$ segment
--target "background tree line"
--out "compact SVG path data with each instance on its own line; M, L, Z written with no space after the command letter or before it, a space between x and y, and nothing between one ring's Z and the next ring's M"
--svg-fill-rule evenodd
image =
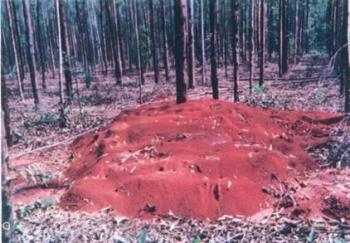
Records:
M213 89L213 98L219 98L217 68L225 69L225 78L233 81L233 94L235 102L239 100L238 92L239 73L246 73L251 91L255 79L262 86L268 74L264 72L266 63L278 63L280 77L287 73L289 65L297 64L303 55L310 53L327 53L334 64L334 73L340 76L340 93L345 95L345 111L349 112L349 60L348 33L349 19L348 0L251 0L247 1L231 0L77 0L1 0L2 29L1 33L2 47L2 74L12 74L17 80L18 95L23 99L33 97L36 106L40 106L40 94L47 89L47 76L58 77L58 83L61 106L69 104L74 97L72 75L79 73L84 74L87 86L92 75L113 73L116 85L122 85L124 76L137 74L141 97L146 72L153 72L155 83L170 81L172 69L176 72L178 102L185 101L186 88L193 88L197 85L211 85ZM229 66L233 66L233 73L228 72ZM25 81L30 80L30 84Z

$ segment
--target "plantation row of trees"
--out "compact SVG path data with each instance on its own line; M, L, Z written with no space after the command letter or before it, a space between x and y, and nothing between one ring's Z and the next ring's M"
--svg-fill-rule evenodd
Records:
M259 86L264 84L264 67L266 62L278 63L280 78L288 71L288 65L298 63L303 55L312 52L327 52L335 63L335 72L340 75L341 85L340 92L345 95L345 111L350 111L349 98L349 62L348 33L349 19L348 0L209 0L41 0L2 0L2 16L2 67L3 73L12 74L17 78L18 93L22 99L26 98L24 77L29 76L35 106L40 105L40 91L44 92L47 87L47 76L59 77L60 102L69 104L73 98L72 74L79 72L89 75L99 72L106 75L110 70L114 73L116 85L122 85L124 76L137 73L137 81L141 87L145 81L144 73L151 70L154 74L154 83L170 80L170 71L175 69L177 84L177 102L186 101L186 88L193 88L199 84L206 84L209 80L213 89L213 98L219 98L217 68L224 68L226 78L233 81L233 100L238 101L239 68L243 65L249 66L249 86L251 90L255 78L259 80ZM196 68L200 71L202 77L196 78ZM228 73L228 66L233 66L233 73ZM253 77L256 72L258 77Z

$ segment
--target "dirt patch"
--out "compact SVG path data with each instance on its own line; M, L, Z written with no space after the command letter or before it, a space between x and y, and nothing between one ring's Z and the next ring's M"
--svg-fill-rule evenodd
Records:
M94 133L88 134L78 139L70 146L73 156L72 164L65 174L72 183L72 187L67 191L61 199L60 205L67 209L92 211L111 206L117 214L134 217L150 215L162 215L172 213L180 216L215 219L223 215L252 215L272 205L271 197L262 191L265 186L279 185L280 181L300 173L317 167L316 161L305 152L305 148L328 139L333 123L337 123L336 115L318 112L290 112L249 107L243 104L235 104L228 102L208 100L200 100L178 105L171 101L146 105L135 109L122 112L109 126Z

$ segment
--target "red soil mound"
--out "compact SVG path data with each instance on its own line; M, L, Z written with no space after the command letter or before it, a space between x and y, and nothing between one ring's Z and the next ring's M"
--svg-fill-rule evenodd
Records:
M177 215L214 219L223 215L251 215L269 206L270 199L262 191L262 187L273 184L276 178L284 179L293 174L317 167L316 162L303 150L308 146L326 138L331 124L340 119L329 114L316 112L288 112L273 110L265 110L221 101L203 100L177 105L173 102L166 102L146 105L135 109L122 112L108 127L81 137L71 145L73 160L71 166L65 174L73 185L61 199L61 205L65 208L74 210L81 209L90 211L109 206L113 207L117 214L128 216L139 216L151 214L161 215L171 212Z

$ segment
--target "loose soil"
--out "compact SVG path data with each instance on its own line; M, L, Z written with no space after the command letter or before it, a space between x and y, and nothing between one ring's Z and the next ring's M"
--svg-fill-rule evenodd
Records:
M64 174L72 186L61 198L60 204L64 209L94 211L111 206L116 214L131 217L146 217L154 215L166 215L170 213L181 216L187 217L216 219L223 215L253 215L266 208L270 208L274 204L274 200L263 188L280 186L281 182L298 175L299 177L318 167L317 162L304 150L309 146L329 140L331 128L343 118L339 115L320 112L288 111L250 107L243 104L209 100L197 100L178 105L173 100L148 104L135 109L123 111L106 127L78 138L69 146L73 158L70 166Z

